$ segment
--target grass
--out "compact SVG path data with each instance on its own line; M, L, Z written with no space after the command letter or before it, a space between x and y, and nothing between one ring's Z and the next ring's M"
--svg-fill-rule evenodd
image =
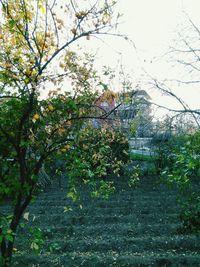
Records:
M155 161L157 157L153 155L146 155L135 153L130 153L130 156L131 160L136 161L144 161L151 162Z

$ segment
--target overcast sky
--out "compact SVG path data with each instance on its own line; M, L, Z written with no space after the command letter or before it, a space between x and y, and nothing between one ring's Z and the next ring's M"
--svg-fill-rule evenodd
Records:
M200 18L199 14L200 8L200 0L119 0L118 5L118 10L124 14L121 20L122 22L119 28L121 33L127 34L133 41L136 47L136 49L125 41L108 38L107 42L110 46L101 45L100 55L102 55L99 59L100 63L116 66L120 56L114 51L121 52L121 62L130 74L135 84L140 83L142 88L148 79L145 72L159 79L172 78L178 78L181 71L178 67L174 69L163 55L169 51L169 46L174 45L174 42L177 38L177 32L182 30L186 24L187 18L186 13L200 26ZM197 86L173 86L173 91L175 92L185 100L191 108L200 108L200 84ZM150 91L153 99L161 104L174 108L178 106L174 100L172 99L161 96L155 91Z

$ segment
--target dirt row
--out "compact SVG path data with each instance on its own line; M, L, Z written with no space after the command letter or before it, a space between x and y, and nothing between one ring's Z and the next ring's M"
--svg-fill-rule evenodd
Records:
M70 202L66 195L67 188L63 179L63 188L58 188L53 185L45 192L40 194L36 202L32 204L28 211L28 220L24 220L26 226L19 231L14 257L13 266L18 267L25 267L41 266L46 267L55 266L66 267L75 266L96 267L103 266L107 267L112 266L139 266L143 267L152 266L200 266L200 242L199 238L193 235L179 235L177 229L181 226L178 218L179 210L176 199L176 191L158 183L158 180L153 177L144 177L136 188L129 188L124 177L117 182L116 191L108 200L100 199L92 199L87 188L81 188L81 201L75 204ZM33 240L28 231L28 227L38 227L42 230L45 242L39 255L34 254L30 247ZM64 213L64 207L71 207L71 211Z

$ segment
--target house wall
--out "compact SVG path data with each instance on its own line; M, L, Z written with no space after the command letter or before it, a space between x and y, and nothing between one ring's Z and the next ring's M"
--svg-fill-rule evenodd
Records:
M146 148L147 150L151 148L152 146L152 138L130 138L129 140L129 144L131 149L140 150L144 149Z

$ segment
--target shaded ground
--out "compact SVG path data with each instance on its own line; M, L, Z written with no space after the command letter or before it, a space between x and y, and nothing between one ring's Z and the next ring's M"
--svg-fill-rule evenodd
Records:
M124 181L119 181L117 187L116 193L111 196L109 200L92 200L89 196L87 189L82 190L82 209L77 205L73 207L73 211L64 213L64 206L68 206L69 202L66 196L66 189L57 189L51 188L46 192L40 195L37 201L29 209L29 225L40 227L44 233L45 237L45 244L40 256L35 255L30 248L31 240L28 239L28 234L26 228L20 231L16 247L17 251L14 256L13 263L13 267L27 267L40 266L44 267L58 266L62 267L79 266L91 267L126 266L138 266L142 267L153 266L191 266L193 267L200 266L200 239L192 235L179 235L176 230L179 225L178 216L179 208L176 203L176 192L158 184L154 177L145 177L138 187L134 189L129 188Z

